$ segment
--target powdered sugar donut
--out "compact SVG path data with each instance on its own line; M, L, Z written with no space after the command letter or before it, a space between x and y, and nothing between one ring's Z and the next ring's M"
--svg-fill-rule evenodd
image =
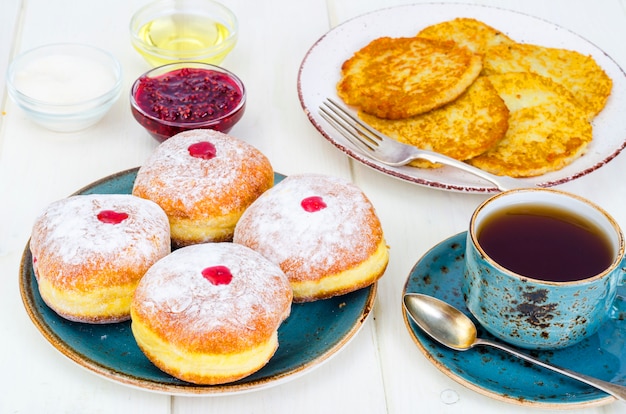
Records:
M75 321L93 323L111 323L129 319L131 297L139 280L151 265L170 252L169 223L163 210L153 202L129 195L96 194L74 196L51 203L36 220L33 226L30 244L33 260L33 266L41 296L47 305L64 318Z
M132 331L139 346L149 359L162 370L182 380L199 384L219 384L234 381L249 375L264 366L275 352L278 345L277 329L291 312L292 292L288 280L280 268L249 248L231 243L206 243L181 248L158 262L147 272L136 290L131 307Z
M244 210L261 194L273 185L274 180L273 169L268 159L258 150L246 142L217 131L201 129L179 133L160 144L138 171L132 194L154 201L164 209L170 220L172 241L177 247L204 242L227 241L231 240L235 225Z
M358 187L342 179L318 174L291 175L265 193L250 206L242 216L236 227L233 241L251 248L279 265L290 279L294 293L294 301L299 302L311 301L347 293L372 284L382 276L388 263L388 248L384 239L381 225L372 204Z

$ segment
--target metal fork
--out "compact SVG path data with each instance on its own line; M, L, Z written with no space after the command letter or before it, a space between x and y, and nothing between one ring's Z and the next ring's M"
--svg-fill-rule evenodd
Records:
M353 115L345 108L330 97L319 107L320 115L343 135L347 139L369 157L377 161L390 166L403 166L414 160L419 159L442 164L458 169L476 176L493 184L501 191L511 189L529 187L529 185L511 177L494 175L465 163L439 153L420 149L410 145L404 144L382 134Z

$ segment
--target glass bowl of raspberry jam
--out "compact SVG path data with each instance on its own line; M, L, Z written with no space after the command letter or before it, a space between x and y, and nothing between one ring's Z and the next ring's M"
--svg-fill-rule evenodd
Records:
M195 61L219 65L223 60L234 48L238 39L238 20L232 11L222 4L212 0L156 0L139 9L132 17L130 23L131 44L151 66L158 66L170 63L186 61Z
M235 74L221 67L200 62L184 62L164 65L153 69L140 76L134 83L130 92L131 111L135 119L156 139L161 142L180 132L195 129L211 129L227 133L243 116L246 103L246 91L243 83Z
M63 43L45 45L23 52L12 61L8 69L6 82L9 96L25 113L34 122L50 130L58 132L75 132L92 126L103 118L120 96L122 87L122 69L118 60L108 52L90 45Z

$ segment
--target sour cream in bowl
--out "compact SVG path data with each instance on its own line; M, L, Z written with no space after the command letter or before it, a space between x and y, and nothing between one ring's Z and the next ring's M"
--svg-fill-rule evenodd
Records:
M122 89L122 71L120 63L108 52L91 46L79 44L53 44L32 49L17 56L11 63L7 72L7 89L10 97L33 121L50 130L61 132L74 132L90 127L102 119L119 97Z

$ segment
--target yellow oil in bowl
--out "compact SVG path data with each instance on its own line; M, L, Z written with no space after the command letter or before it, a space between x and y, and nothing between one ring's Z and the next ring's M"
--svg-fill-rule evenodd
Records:
M226 56L231 52L237 42L238 28L236 19L232 13L223 6L208 0L184 0L174 3L167 0L154 2L154 11L148 7L138 12L131 21L131 37L134 48L153 66L159 66L170 63L184 61L197 61L216 65L221 63Z

